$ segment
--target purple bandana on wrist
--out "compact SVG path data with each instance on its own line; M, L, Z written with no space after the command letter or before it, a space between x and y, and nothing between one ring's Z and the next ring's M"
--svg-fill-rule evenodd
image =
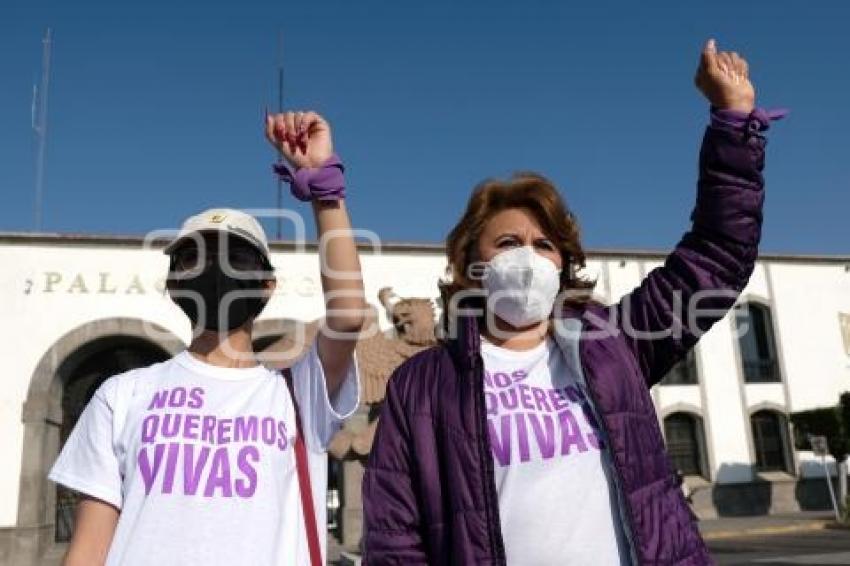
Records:
M711 109L711 126L724 126L739 129L745 128L752 132L758 132L767 130L769 128L771 121L782 119L789 113L789 110L781 108L768 110L758 107L752 110L749 114L743 111L728 109L719 109L713 106Z
M307 202L312 200L331 201L345 199L344 167L337 154L333 154L322 166L315 168L301 168L294 171L284 162L274 164L273 169L283 180L290 184L291 192L296 199Z

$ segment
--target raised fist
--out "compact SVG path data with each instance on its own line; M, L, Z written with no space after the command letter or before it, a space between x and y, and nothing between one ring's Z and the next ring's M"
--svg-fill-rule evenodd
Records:
M695 76L695 84L713 106L722 109L730 109L748 113L753 110L755 102L755 90L749 79L747 62L735 52L718 52L714 40L710 38L704 47L701 56L700 63Z
M320 115L312 111L304 112L299 111L266 115L265 134L269 141L287 160L294 168L313 168L321 166L331 157L333 150L330 126Z

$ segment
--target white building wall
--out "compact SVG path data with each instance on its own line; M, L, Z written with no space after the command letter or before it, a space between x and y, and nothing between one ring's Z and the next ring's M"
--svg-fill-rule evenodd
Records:
M774 322L781 335L783 379L787 379L792 412L834 404L842 391L850 391L850 359L845 352L839 327L838 312L850 313L850 273L841 265L818 266L817 270L806 264L789 264L771 263L769 269L775 300Z
M703 415L713 482L751 482L753 461L748 414L751 408L770 403L794 411L835 404L840 392L850 389L850 361L839 330L838 311L850 313L850 257L845 261L772 259L759 263L744 295L770 304L780 346L782 384L743 384L731 316L727 316L700 340L697 351L700 380L699 386L657 386L652 393L660 414L682 406L694 408ZM6 370L5 384L0 390L0 449L5 461L0 470L0 527L16 524L23 438L21 411L33 373L44 353L64 335L83 324L102 318L127 317L155 322L186 342L189 337L188 321L163 293L163 278L168 264L160 250L142 250L136 244L21 239L21 243L0 243L0 292L2 296L0 339ZM411 251L400 249L361 255L367 298L376 304L379 287L390 286L401 296L437 297L437 281L444 274L445 258L439 248L422 248ZM275 251L272 258L278 274L278 290L261 318L315 319L324 312L316 252ZM661 263L663 257L609 253L590 258L585 274L598 280L597 296L612 302L634 289L645 274ZM823 474L809 452L796 455L803 476Z
M45 352L66 333L87 322L102 318L129 317L156 322L184 339L189 330L184 316L165 300L158 290L158 280L166 269L165 259L161 252L105 248L40 246L1 246L0 264L13 267L4 269L0 278L0 292L3 298L3 324L0 328L7 378L5 385L0 391L0 404L4 408L0 417L0 452L4 457L4 465L0 469L0 525L14 525L16 516L22 451L23 429L21 412L33 372Z
M749 280L745 288L742 293L743 297L751 296L766 301L770 301L771 294L768 282L766 266L762 263L757 263Z
M695 409L700 415L702 412L702 405L700 385L678 385L662 386L658 385L655 389L657 389L656 404L657 411L661 414L669 413L673 409L686 407Z
M750 412L754 409L761 405L769 405L777 408L781 408L785 409L786 405L785 400L784 383L753 383L745 385L745 396L746 406Z
M710 422L711 432L707 440L713 459L714 467L711 472L711 480L723 483L732 483L750 481L752 477L750 466L751 459L748 441L749 434L749 424L741 398L738 368L735 357L732 317L728 315L715 324L713 328L701 338L698 347L701 364L700 379L706 395L705 418Z
M605 262L607 272L609 276L609 299L612 303L617 301L640 284L641 278L641 262L624 255L623 258L611 259Z

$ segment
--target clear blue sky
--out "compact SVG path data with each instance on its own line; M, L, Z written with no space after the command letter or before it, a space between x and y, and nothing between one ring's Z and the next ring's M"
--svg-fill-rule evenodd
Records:
M472 186L480 179L522 169L538 170L555 180L582 224L585 246L668 249L687 227L695 190L696 156L708 107L691 84L699 49L706 37L715 36L721 49L736 49L748 58L761 105L791 107L792 115L769 131L764 252L850 253L848 218L850 207L850 103L850 3L842 1L582 2L392 2L388 1L232 2L4 0L0 14L0 230L32 230L35 140L30 125L32 86L39 76L42 32L47 25L55 29L44 210L44 231L141 234L152 228L176 227L184 216L214 204L242 207L273 206L276 188L269 167L273 157L261 134L261 109L276 100L276 35L284 29L287 104L322 111L334 125L337 149L348 165L350 205L355 224L395 241L441 241L462 210Z

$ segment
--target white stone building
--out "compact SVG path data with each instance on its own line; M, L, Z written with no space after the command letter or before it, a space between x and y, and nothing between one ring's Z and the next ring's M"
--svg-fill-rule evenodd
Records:
M187 320L162 292L167 262L160 245L146 246L143 238L0 233L0 295L3 299L0 350L7 370L0 396L0 449L5 464L0 469L0 564L57 564L67 538L66 514L55 485L45 479L62 441L94 387L111 374L162 359L183 348L190 334ZM763 255L740 301L751 305L748 322L754 330L739 340L735 335L736 316L730 313L701 340L692 357L652 391L675 464L686 474L697 512L704 517L732 514L781 512L826 505L823 471L810 452L795 449L787 416L794 411L835 404L841 391L850 390L850 256ZM279 275L278 292L263 314L255 341L264 341L285 333L289 321L313 321L323 310L316 249L283 242L272 244L273 260ZM437 297L436 283L446 266L442 248L435 245L393 244L378 249L361 249L367 297L376 304L378 288L389 286L403 297ZM612 302L636 286L644 275L663 261L666 251L591 250L587 272L598 277L597 297ZM341 537L351 545L352 534Z

